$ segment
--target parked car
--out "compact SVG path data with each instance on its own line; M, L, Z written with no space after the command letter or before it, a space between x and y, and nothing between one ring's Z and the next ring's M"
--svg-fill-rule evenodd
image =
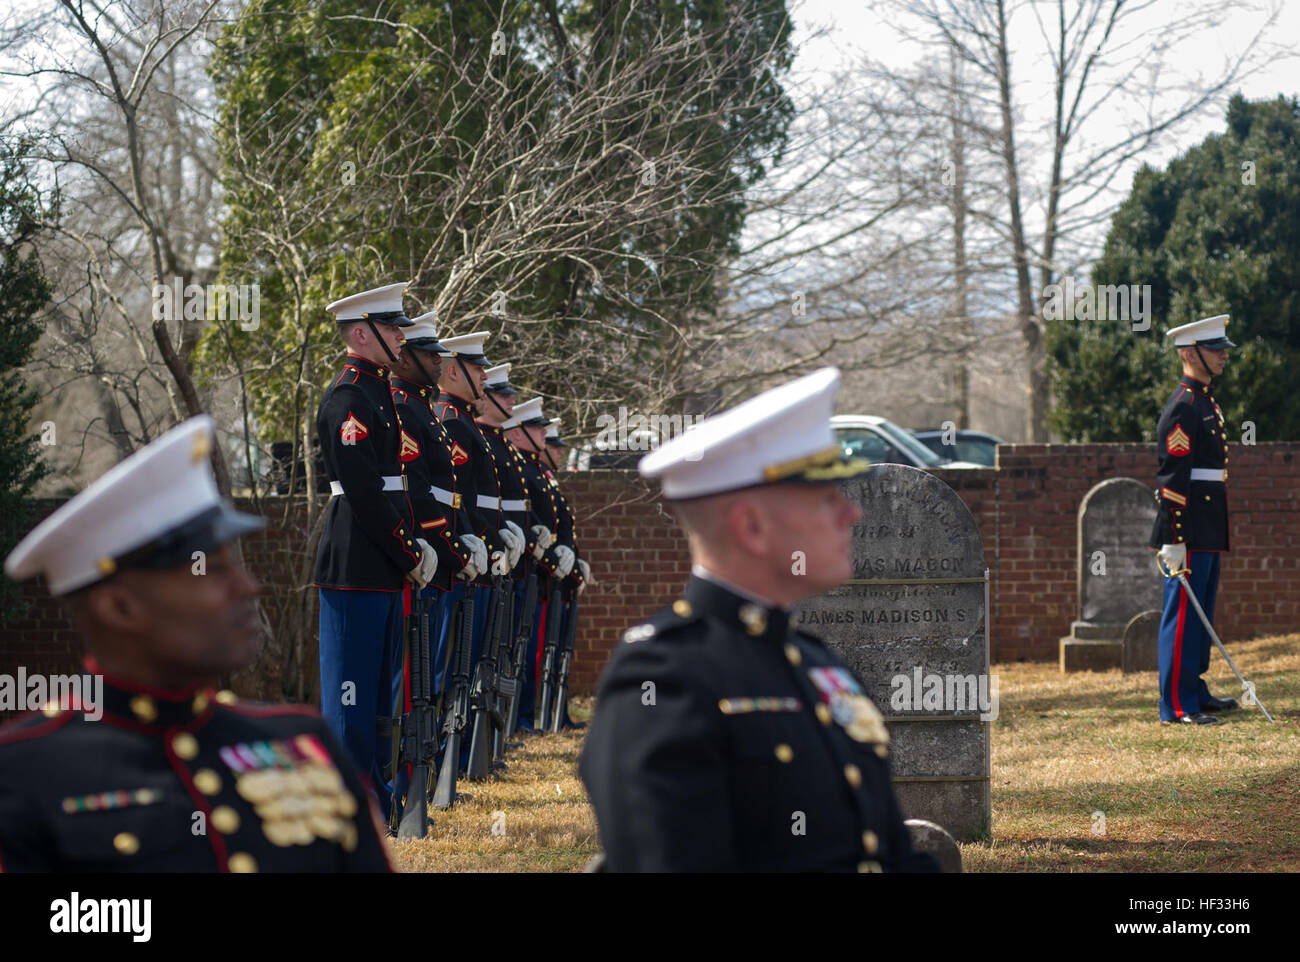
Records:
M863 457L875 463L897 463L922 468L975 468L983 465L964 461L948 461L933 452L908 431L884 418L866 415L837 415L830 420L838 442L844 446L847 455Z
M959 460L985 466L994 466L996 462L996 446L1006 441L984 432L963 429L955 431L954 444L944 444L945 431L938 429L925 429L912 432L920 442L941 458Z

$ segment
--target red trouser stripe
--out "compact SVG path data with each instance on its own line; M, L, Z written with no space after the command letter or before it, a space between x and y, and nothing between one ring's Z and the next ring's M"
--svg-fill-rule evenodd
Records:
M1187 603L1187 592L1179 585L1179 606L1174 647L1171 686L1171 699L1175 712L1176 717L1181 717L1185 714L1181 707L1178 696L1185 619Z
M535 679L541 680L543 660L543 646L546 629L546 621L549 604L549 600L542 602L539 620L538 644L536 652Z

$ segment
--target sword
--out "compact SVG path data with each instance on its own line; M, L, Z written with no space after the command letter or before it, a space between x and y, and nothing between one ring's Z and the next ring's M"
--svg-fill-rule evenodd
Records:
M1247 681L1235 665L1214 629L1186 579L1186 575L1190 569L1169 572L1156 556L1156 566L1165 577L1173 577L1180 583L1204 627L1214 643L1242 685L1244 695L1243 700L1248 703L1255 702L1271 724L1274 720L1258 697L1253 684Z

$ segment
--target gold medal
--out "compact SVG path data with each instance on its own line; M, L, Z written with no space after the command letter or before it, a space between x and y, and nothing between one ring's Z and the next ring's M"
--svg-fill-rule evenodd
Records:
M264 834L273 845L283 848L293 846L293 831L290 823L284 820L263 821L262 829Z

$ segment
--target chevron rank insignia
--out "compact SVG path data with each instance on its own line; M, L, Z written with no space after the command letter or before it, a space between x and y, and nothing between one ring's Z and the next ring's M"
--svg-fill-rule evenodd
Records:
M458 466L465 464L469 459L467 452L457 443L452 444L451 451L451 456L453 465Z
M348 416L340 428L340 437L344 444L354 444L368 436L368 428L350 411Z
M1179 424L1167 435L1166 444L1169 455L1183 456L1189 453L1191 449L1190 438Z
M403 462L409 462L418 459L420 454L420 450L418 442L402 429L400 436L400 446L399 459Z

